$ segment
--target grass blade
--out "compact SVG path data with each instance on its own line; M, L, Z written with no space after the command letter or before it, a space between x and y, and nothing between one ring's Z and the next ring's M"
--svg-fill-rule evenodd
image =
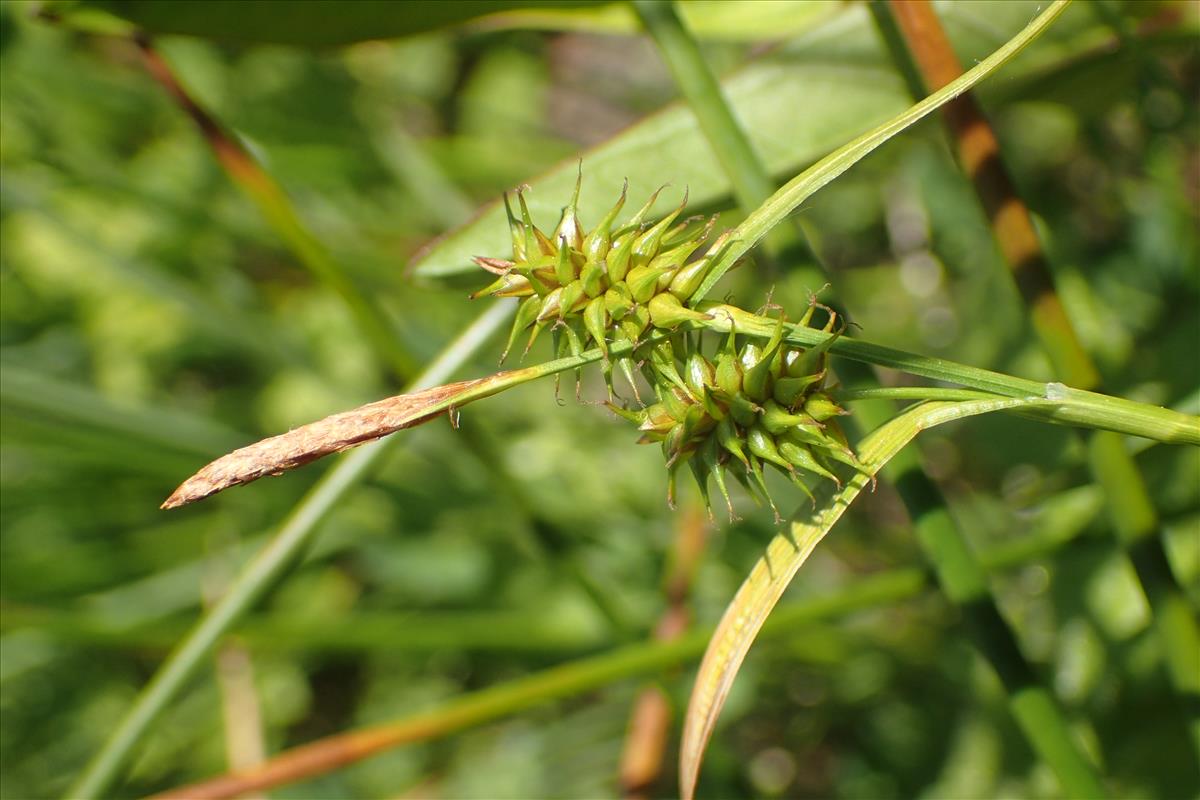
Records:
M279 753L254 770L229 774L155 795L153 800L213 800L236 797L322 775L405 744L436 739L555 700L579 695L622 680L654 673L689 661L702 653L711 631L701 627L673 640L641 642L592 657L572 661L458 697L437 708L373 726L338 733ZM763 630L763 639L782 639L813 621L898 602L917 595L927 587L925 575L918 570L901 570L866 578L851 589L782 606Z
M194 455L209 452L214 445L236 442L244 435L213 421L179 411L126 405L115 402L89 387L58 380L17 365L5 363L3 367L4 381L0 388L0 404L7 409L25 412L40 419L48 419L70 428L87 428L99 430L114 436L130 438L175 453Z
M924 429L969 416L1046 402L1032 398L1024 400L1014 398L958 402L930 402L907 410L866 437L859 445L859 457L869 474L859 473L840 489L827 489L817 495L816 506L791 524L790 529L775 536L738 591L718 625L702 661L685 718L680 760L680 784L683 798L693 797L703 753L732 684L750 647L779 598L803 563L879 469Z
M785 219L805 200L888 140L980 82L1036 39L1067 7L1069 0L1056 0L1024 29L991 55L959 78L887 122L839 148L787 183L738 227L733 243L718 260L692 299L693 305L705 297L724 274L742 256L774 227Z

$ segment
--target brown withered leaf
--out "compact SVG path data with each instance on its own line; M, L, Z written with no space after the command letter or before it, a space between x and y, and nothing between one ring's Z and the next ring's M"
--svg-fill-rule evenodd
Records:
M349 411L339 413L234 451L210 463L178 487L162 505L163 509L176 508L202 499L230 487L251 482L267 475L277 475L323 457L425 422L445 412L456 397L478 399L482 394L476 390L496 381L493 377L459 382L376 401Z

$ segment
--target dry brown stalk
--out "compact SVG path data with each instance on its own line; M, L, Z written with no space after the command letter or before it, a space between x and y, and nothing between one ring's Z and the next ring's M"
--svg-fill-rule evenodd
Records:
M140 35L134 38L142 54L147 70L154 79L162 85L176 102L194 122L224 168L237 180L257 184L269 183L244 148L193 100L176 78L163 58L153 47L148 36Z
M1055 287L1032 217L1016 191L1001 156L998 140L972 93L967 93L946 104L942 112L951 131L963 170L971 180L990 219L994 237L1040 332L1061 380L1073 387L1089 389L1097 387L1100 376L1075 334ZM929 91L936 91L961 76L963 69L929 0L891 0L890 8L912 56Z
M222 776L205 782L181 787L153 796L150 800L217 800L236 797L330 772L402 743L421 740L437 733L438 724L423 725L419 722L403 728L383 726L341 734L284 752L256 767Z
M672 705L666 693L659 685L649 685L640 692L634 703L620 763L619 781L623 797L627 800L639 800L650 796L653 785L660 777L671 727ZM705 546L706 525L703 513L698 507L693 507L681 517L664 584L664 593L669 603L654 631L654 640L665 641L676 639L688 629L691 617L688 600L690 587Z
M234 451L210 463L179 486L160 507L168 509L191 503L233 486L248 483L267 475L278 475L317 459L428 421L449 409L449 401L488 384L504 373L492 377L459 382L376 401L349 411L339 413Z

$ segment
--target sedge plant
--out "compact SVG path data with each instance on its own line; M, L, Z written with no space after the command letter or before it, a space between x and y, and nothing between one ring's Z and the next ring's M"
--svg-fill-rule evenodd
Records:
M736 228L716 236L714 221L682 218L687 198L672 215L655 217L652 201L623 219L625 195L612 199L611 211L588 229L577 212L578 188L549 234L536 225L520 191L507 206L512 252L481 254L476 263L494 276L477 294L518 298L506 354L544 334L554 340L555 360L379 401L241 449L215 461L183 484L163 505L175 508L229 487L272 475L447 414L453 420L464 405L530 381L599 364L609 385L609 407L637 427L643 440L663 448L668 488L685 462L708 498L713 486L727 512L737 513L728 478L744 485L750 495L775 507L763 474L772 468L811 493L811 499L771 547L770 560L787 566L752 582L751 616L720 628L714 641L732 643L723 654L725 684L701 702L711 724L743 655L791 577L856 496L873 483L875 474L922 430L944 422L993 411L1019 413L1047 422L1109 430L1175 444L1200 445L1200 420L1147 404L1006 375L898 350L849 336L838 316L815 300L801 308L767 308L757 314L735 303L708 300L717 282L810 196L884 142L985 77L1036 37L1063 9L1055 3L1009 43L951 85L817 162L764 201ZM130 749L200 657L278 574L313 528L300 509L286 536L271 545L270 565L247 572L232 584L231 597L183 644L166 677L152 683L153 695L119 726L121 736L79 784L79 796L103 795ZM838 424L848 396L830 382L829 361L835 355L956 384L962 389L907 389L892 396L919 402L852 446ZM321 509L375 461L363 452L341 484L319 487Z

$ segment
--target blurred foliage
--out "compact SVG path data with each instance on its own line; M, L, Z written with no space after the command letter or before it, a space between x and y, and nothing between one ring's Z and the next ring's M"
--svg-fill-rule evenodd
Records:
M156 506L182 477L230 447L393 392L398 383L381 368L338 297L315 282L222 172L191 123L145 73L132 42L38 17L39 5L0 3L0 349L3 454L0 458L0 765L4 798L61 794L201 604L202 586L245 557L322 472L319 465L167 515ZM660 585L674 529L658 452L635 446L623 423L587 404L557 403L549 385L527 386L466 410L461 431L440 422L421 429L326 522L318 545L245 626L268 752L401 714L586 653L647 639L666 602ZM515 22L459 28L323 51L164 36L157 46L201 104L238 135L295 202L302 218L348 274L385 308L406 351L425 362L478 312L459 288L410 280L406 266L418 248L503 190L562 165L673 99L675 90L648 42L579 19L534 31ZM1139 34L1135 49L1081 3L982 93L1027 200L1041 220L1064 298L1113 393L1173 405L1200 388L1200 157L1196 98L1200 68L1194 3L1131 3L1115 8ZM1058 789L1008 719L996 681L967 646L944 600L930 592L908 602L812 626L752 652L731 697L700 780L701 797L1052 797ZM995 593L1121 797L1194 797L1200 784L1139 592L1099 529L1099 499L1067 434L1017 418L993 417L929 433L922 450L975 547L988 554L1041 535L1055 542L995 574ZM955 167L936 121L892 143L801 209L867 339L1028 377L1051 380L970 190ZM636 684L626 682L440 741L406 747L272 796L600 797L617 794L617 763ZM899 77L851 117L834 119L844 98L819 78L888 64L861 6L805 14L768 58L803 58L817 77L787 92L810 93L836 144L901 106ZM853 509L788 595L812 598L919 559L897 499L884 486ZM208 677L177 702L143 745L121 796L136 796L225 770L217 685ZM1200 603L1200 458L1194 449L1152 447L1140 455L1190 596ZM691 596L698 620L714 622L773 530L770 514L740 497L741 521L715 526ZM1036 3L941 7L966 63L984 55L1032 16ZM705 45L710 61L725 73L761 57L778 9L762 2L764 22ZM730 287L751 307L774 285L774 302L800 308L813 286L745 269ZM625 162L634 182L710 183L709 208L732 206L717 175L647 175L653 148ZM781 132L811 112L806 102L767 108ZM663 676L679 708L691 686L687 671ZM492 372L500 341L463 373ZM389 5L396 34L416 7ZM771 161L792 171L820 150ZM586 376L584 398L602 396L598 375ZM655 794L676 792L670 767Z

